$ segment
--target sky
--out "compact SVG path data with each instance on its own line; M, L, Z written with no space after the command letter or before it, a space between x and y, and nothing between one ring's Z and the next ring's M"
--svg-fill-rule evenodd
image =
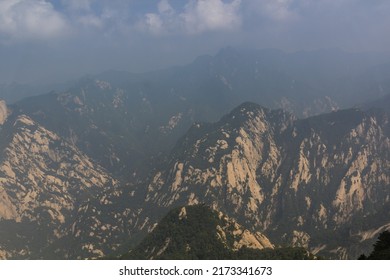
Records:
M45 83L65 81L89 74L94 74L110 69L140 72L189 63L197 56L205 54L215 54L220 48L228 46L253 49L276 48L288 52L329 48L337 48L353 52L373 51L388 52L390 48L390 0L155 0L0 0L0 83L22 82L33 83Z

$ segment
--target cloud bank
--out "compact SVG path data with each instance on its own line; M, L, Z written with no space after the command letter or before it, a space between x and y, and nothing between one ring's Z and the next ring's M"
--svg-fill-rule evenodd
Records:
M102 0L1 0L0 5L0 42L18 40L48 39L68 36L72 33L73 39L79 36L87 36L99 30L100 34L115 34L111 39L115 40L121 36L134 37L139 35L162 36L201 36L207 33L237 34L250 31L255 35L266 35L275 32L285 32L276 35L280 37L287 36L302 37L303 41L319 33L324 37L323 41L340 39L344 36L359 33L377 41L381 39L380 32L384 35L390 23L388 15L390 11L390 1L384 0L369 1L355 0L201 0L188 0L184 1L174 0L144 1Z
M46 68L47 73L71 73L77 76L85 72L96 72L110 68L124 69L136 72L190 62L195 56L204 53L215 53L222 47L229 45L250 48L277 48L287 51L293 51L305 49L340 48L350 51L390 51L390 38L387 34L390 23L390 1L386 0L367 1L363 0L160 0L153 1L129 0L0 0L0 58L2 62L0 66L0 78L8 73L10 68L23 69L24 76L33 77L36 73L29 74L25 67L33 69L42 68L40 78L45 76L43 72ZM21 57L29 57L29 61L17 66L12 63Z
M148 31L156 35L183 34L190 34L190 35L213 31L231 31L238 30L241 25L241 17L240 12L241 4L241 0L234 0L230 2L225 2L221 0L205 0L189 1L184 7L182 11L178 11L173 8L167 0L162 0L157 4L158 10L156 13L147 13L139 24Z
M40 38L45 39L55 37L62 36L68 32L68 26L65 18L60 12L56 11L51 3L43 0L2 0L0 3L0 33L2 36L2 40L20 40Z

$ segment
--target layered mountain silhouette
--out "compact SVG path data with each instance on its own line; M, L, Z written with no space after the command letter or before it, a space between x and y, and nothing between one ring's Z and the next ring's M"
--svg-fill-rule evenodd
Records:
M171 258L177 253L183 258L199 258L200 251L177 252L171 248L170 233L156 233L161 219L173 209L192 209L191 205L207 205L208 217L224 217L250 236L262 235L276 248L296 247L324 258L356 258L363 253L368 253L379 232L389 228L390 134L386 65L378 66L376 56L356 57L336 51L288 54L273 50L261 51L238 51L228 47L216 55L200 57L190 65L137 75L124 72L107 72L97 76L82 79L67 90L27 98L13 104L0 103L0 258L46 258L77 259L122 256L130 251L142 258ZM234 238L220 244L229 255L235 253ZM219 225L226 236L235 236L221 220L212 218L213 225ZM362 106L341 110L351 99L352 92L357 92L353 102ZM160 243L144 243L148 234L158 234ZM364 102L363 91L379 97L376 101ZM218 230L207 232L210 241L216 238ZM334 82L344 76L343 87ZM157 255L164 246L168 241L167 250ZM345 90L345 95L337 95L338 90ZM328 59L318 59L328 53ZM176 212L171 213L178 223Z

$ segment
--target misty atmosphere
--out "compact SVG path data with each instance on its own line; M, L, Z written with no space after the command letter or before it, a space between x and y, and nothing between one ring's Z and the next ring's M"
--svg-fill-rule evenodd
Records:
M1 0L0 9L0 259L359 259L389 259L389 245L386 240L390 226L390 39L388 35L390 1L330 0L158 0L154 1L118 0Z

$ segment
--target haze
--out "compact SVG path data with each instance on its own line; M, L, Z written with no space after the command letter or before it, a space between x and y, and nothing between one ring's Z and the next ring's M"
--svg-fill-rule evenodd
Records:
M47 83L64 81L110 69L127 70L133 72L141 72L190 62L198 55L216 53L220 48L228 45L243 48L275 48L290 52L328 48L338 48L351 52L388 52L390 45L390 38L388 28L390 24L390 1L384 0L365 1L361 0L205 0L166 0L154 1L120 0L0 0L0 83L22 82L35 83Z

